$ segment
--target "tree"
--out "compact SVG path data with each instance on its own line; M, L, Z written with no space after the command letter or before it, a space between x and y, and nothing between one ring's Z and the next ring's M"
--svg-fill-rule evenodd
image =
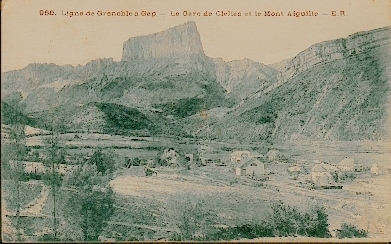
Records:
M101 149L95 151L89 160L88 163L96 165L97 169L97 171L103 175L105 175L109 173L113 173L115 170L115 163L113 159L113 157L111 157L108 155L103 153Z
M60 132L63 128L58 122L53 120L50 126L51 130L51 134L44 143L46 143L44 160L43 164L51 170L45 174L44 178L46 183L48 183L51 188L52 197L53 201L53 209L52 213L53 217L53 230L54 234L53 239L57 241L57 224L58 226L57 219L57 189L61 186L62 182L62 178L61 174L57 170L60 164L65 164L65 156L66 152L64 148L60 148L59 144L60 138Z
M10 126L10 133L9 138L10 136L11 145L10 149L12 150L10 158L14 159L9 161L11 169L11 173L13 181L14 181L16 190L15 194L16 194L16 214L17 222L16 220L17 237L18 241L21 241L21 230L20 207L21 209L20 202L20 191L21 181L24 174L24 169L20 161L23 160L26 155L25 125L21 124L15 124Z
M272 205L274 229L276 237L277 236L293 236L293 235L298 233L300 228L301 222L301 218L302 214L293 207L283 204L283 202L282 201L278 201Z
M62 197L63 201L63 216L64 222L62 229L66 228L66 231L63 230L61 239L66 240L81 241L79 240L90 241L97 241L100 234L107 225L107 220L114 214L114 193L108 184L108 180L98 172L97 167L95 164L86 163L79 169L64 179L63 190L64 193ZM74 234L67 235L72 232Z
M329 224L328 223L328 216L323 206L316 206L311 210L310 214L311 218L309 220L310 223L307 232L309 236L314 237L326 238L330 236L328 228Z
M98 189L89 189L89 191L84 191L81 200L81 214L83 219L82 226L84 241L97 241L100 234L105 226L107 226L107 220L110 218L114 211L113 207L114 201L112 188L108 187L103 187Z
M179 194L178 199L174 199L174 203L176 207L175 211L178 218L176 221L181 235L181 240L204 240L208 237L210 232L214 230L214 226L217 217L215 213L208 206L204 198L205 197L192 195L191 193L186 193L184 194Z

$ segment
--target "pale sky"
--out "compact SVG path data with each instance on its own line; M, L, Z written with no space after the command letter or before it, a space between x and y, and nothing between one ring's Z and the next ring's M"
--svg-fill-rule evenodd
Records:
M318 42L344 37L354 33L390 25L390 0L307 0L303 1L277 0L273 1L259 0L165 0L104 0L2 0L2 29L1 58L2 72L23 68L30 63L54 63L60 65L69 64L73 65L84 64L97 58L112 58L116 61L121 60L123 42L131 37L158 32L189 21L196 21L205 54L211 57L221 57L224 61L239 60L246 58L266 64L277 62L294 56L301 51ZM62 16L62 11L93 11L156 11L157 17L106 17L94 16L72 17ZM212 12L214 16L174 17L170 16L170 11L179 12L181 16L184 10L191 11L198 11L202 14L206 11ZM288 11L307 11L318 11L319 17L287 17ZM255 10L263 14L265 10L284 12L285 17L254 17ZM242 16L222 17L216 16L216 11L228 11L241 12ZM331 10L344 10L347 16L331 17ZM54 10L55 16L40 16L39 10ZM245 16L245 12L251 12L253 16Z

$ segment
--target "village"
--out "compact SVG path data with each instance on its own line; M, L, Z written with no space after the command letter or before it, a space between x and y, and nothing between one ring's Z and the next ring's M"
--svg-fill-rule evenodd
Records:
M271 181L283 183L292 182L297 186L309 189L342 189L346 183L356 180L368 175L373 177L377 175L387 174L391 173L391 166L385 162L375 162L369 167L364 167L363 163L356 162L354 158L344 158L339 162L324 162L320 160L307 161L303 160L293 162L277 150L270 150L265 154L247 151L235 151L226 154L222 157L211 156L207 154L206 148L202 146L199 154L186 153L182 155L172 147L164 150L155 158L135 158L125 157L121 167L129 169L132 168L137 172L141 167L145 173L141 175L158 177L159 171L165 171L164 168L179 169L182 167L190 168L211 165L230 168L230 173L238 177L242 177L258 181ZM33 178L51 171L54 165L54 170L61 175L65 175L75 170L80 167L80 162L84 162L89 160L90 156L86 155L82 157L78 157L70 155L65 155L63 163L57 163L46 165L38 160L43 157L36 152L32 151L29 155L37 154L32 158L39 159L36 161L18 161L10 160L12 168L18 163L22 165L24 173L28 174ZM358 190L356 194L360 194Z
M238 144L234 144L188 139L171 139L115 136L113 135L72 133L61 135L60 156L55 162L48 157L48 152L40 141L45 141L48 135L36 135L34 130L26 142L28 151L25 157L18 160L9 160L9 167L23 172L23 180L26 187L43 187L37 196L30 195L32 201L27 203L21 214L26 217L35 218L50 213L49 189L44 183L54 172L64 179L76 172L87 164L96 163L97 155L107 155L105 164L112 164L113 174L110 184L118 199L116 205L121 211L130 208L126 203L130 199L150 199L147 204L167 204L178 195L194 195L197 199L209 194L215 197L208 200L208 205L219 216L222 223L234 225L247 219L242 215L260 211L252 205L256 202L261 205L265 202L282 200L288 204L306 209L312 205L320 205L325 206L329 215L330 233L337 233L342 222L354 221L357 226L368 231L373 235L382 235L387 232L386 217L388 184L391 174L391 168L384 156L378 157L374 154L360 153L371 149L361 149L354 154L339 144L340 152L331 147L333 158L316 153L316 148L277 145L273 147L265 144L244 144L237 148ZM110 221L109 230L127 226L133 230L145 220L136 223L123 220L120 214ZM172 222L169 233L162 231L165 227L154 234L155 237L136 237L147 240L166 237L178 231ZM147 225L135 233L139 235L152 226ZM217 196L225 203L214 206ZM137 210L144 208L144 203L134 205ZM250 202L248 213L241 207ZM10 217L17 215L7 210L5 214ZM156 206L152 205L148 211L155 211ZM231 209L229 214L223 212L224 208ZM369 214L374 223L367 221ZM327 147L321 146L327 154ZM3 138L4 142L8 142L8 138ZM112 235L106 232L105 237ZM380 152L385 149L379 147Z
M27 184L42 185L42 192L21 212L27 216L41 216L40 211L46 211L48 189L41 182L46 176L56 172L64 178L81 168L92 159L97 152L109 155L114 165L115 171L110 184L119 199L117 204L120 210L126 208L127 199L149 199L153 202L169 202L172 196L179 194L196 194L199 198L208 193L226 200L225 206L233 211L228 216L220 211L225 208L219 205L212 208L222 216L220 221L234 224L242 218L243 212L240 201L247 199L258 199L260 205L263 201L275 201L283 199L291 205L322 204L328 208L330 227L330 233L340 228L341 220L357 219L360 227L369 229L372 233L383 234L387 227L364 222L368 201L373 202L377 212L376 218L384 218L385 206L384 191L379 193L379 189L386 187L379 183L391 175L391 168L386 162L379 160L369 163L361 158L338 156L336 160L314 159L304 155L296 157L287 150L262 146L244 146L237 150L233 145L188 140L172 142L167 140L163 142L156 138L128 138L103 135L71 134L63 135L61 147L62 155L58 161L47 160L47 153L35 140L33 145L29 140L37 139L34 135L28 138L29 149L26 158L19 160L8 160L11 168L20 167L24 175L23 179ZM124 221L115 220L122 215L117 215L109 226L135 225ZM104 147L97 146L85 148L75 146L78 141L84 145L89 143L90 136L93 144L101 143ZM139 148L131 148L122 145L123 141L139 142ZM169 233L159 232L161 236L167 236ZM344 209L353 204L354 209ZM178 231L173 227L170 232ZM15 212L7 215L14 216ZM227 201L229 195L232 200ZM310 155L314 155L310 149Z

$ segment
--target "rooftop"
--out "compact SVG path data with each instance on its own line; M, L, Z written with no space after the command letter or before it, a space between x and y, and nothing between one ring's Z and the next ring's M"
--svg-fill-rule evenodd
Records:
M353 166L354 164L354 158L346 158L342 160L338 165L343 166Z

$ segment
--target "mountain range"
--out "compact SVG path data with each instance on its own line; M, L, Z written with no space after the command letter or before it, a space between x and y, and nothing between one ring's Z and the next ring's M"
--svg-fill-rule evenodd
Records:
M30 64L23 69L6 72L1 74L2 112L2 124L9 124L23 122L47 130L55 117L67 131L91 131L105 133L140 135L173 135L215 139L223 141L298 140L386 140L388 136L388 113L390 78L390 28L386 27L365 32L360 32L341 39L327 41L313 45L292 58L268 66L248 59L226 62L219 58L211 58L205 55L195 22L188 22L182 25L154 34L131 38L123 43L122 60L117 62L112 59L99 59L79 66L47 64Z

